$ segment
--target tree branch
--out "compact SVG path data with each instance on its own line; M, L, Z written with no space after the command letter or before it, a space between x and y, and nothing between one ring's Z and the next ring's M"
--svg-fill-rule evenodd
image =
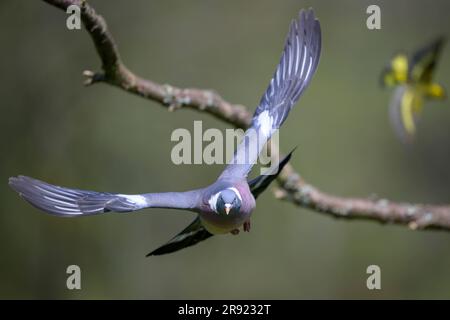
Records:
M208 113L238 128L247 128L251 122L252 114L242 105L229 103L214 91L191 88L184 89L165 84L163 85L140 77L128 69L122 61L116 44L111 34L108 30L105 20L84 0L43 0L46 2L65 11L69 5L75 4L81 8L81 18L86 30L90 34L102 63L102 72L83 71L86 78L85 85L89 85L99 82L103 82L120 88L126 91L160 103L171 111L185 107ZM289 201L299 206L307 208L339 218L356 219L367 219L385 223L394 223L406 225L412 229L441 229L450 230L450 205L427 205L407 203L398 203L383 199L345 198L323 193L318 189L304 181L291 165L287 165L278 179L280 187L276 192L277 198Z

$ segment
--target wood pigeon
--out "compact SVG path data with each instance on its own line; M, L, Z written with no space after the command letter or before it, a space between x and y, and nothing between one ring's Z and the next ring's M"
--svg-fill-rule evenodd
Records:
M216 234L232 233L237 234L242 225L245 232L250 230L250 216L255 207L255 200L277 176L289 160L292 152L281 161L277 168L248 182L247 176L267 141L286 119L289 112L309 83L318 65L321 49L321 27L311 8L300 11L298 18L292 21L280 62L273 77L254 114L251 125L237 149L232 160L214 183L204 188L183 192L152 193L132 195L89 191L65 188L53 185L26 176L10 177L9 184L20 196L34 206L48 213L60 216L82 216L113 212L129 212L147 208L170 208L181 209L197 213L196 219L187 227L166 244L146 255L160 255L176 251L195 244Z

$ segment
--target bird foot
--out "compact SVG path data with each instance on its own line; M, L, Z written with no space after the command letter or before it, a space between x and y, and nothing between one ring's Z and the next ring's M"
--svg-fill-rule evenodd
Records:
M249 232L251 227L251 224L249 219L248 221L244 222L243 227L243 228L245 232Z
M240 229L235 229L229 232L233 235L238 235L240 231L238 230Z

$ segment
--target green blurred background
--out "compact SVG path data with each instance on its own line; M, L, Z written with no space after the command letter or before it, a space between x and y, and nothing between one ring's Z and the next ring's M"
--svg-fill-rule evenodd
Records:
M381 298L450 298L450 233L435 231L413 232L402 226L382 225L372 222L338 220L276 200L270 191L261 197L253 217L252 233L235 236L219 236L191 248L167 256L144 258L145 254L165 242L192 219L192 215L174 210L148 210L139 214L99 216L75 219L64 219L43 214L20 199L7 185L8 176L24 174L69 187L126 193L191 189L211 183L224 166L174 165L170 162L171 132L180 127L192 129L194 120L204 120L204 127L228 128L225 124L207 115L188 110L171 113L157 104L102 84L84 88L81 73L84 69L99 70L100 64L90 39L84 30L70 31L65 28L66 14L40 1L0 1L0 35L2 46L0 64L0 148L0 298ZM400 201L450 203L450 110L448 101L429 103L420 122L416 143L410 148L403 147L396 139L387 118L387 107L391 92L379 88L378 75L392 54L401 49L411 50L450 30L449 1L239 1L183 0L155 1L91 1L92 5L105 17L127 65L142 76L173 85L216 89L229 101L256 106L278 61L290 20L303 8L313 6L320 20L323 32L322 58L316 76L281 131L282 150L299 145L291 162L306 180L325 191L344 196L378 196ZM369 291L366 287L366 267L372 264L380 265L382 273L382 291ZM78 264L82 271L82 291L66 290L66 266ZM366 28L366 7L371 4L381 5L382 30L371 31ZM450 49L446 46L435 79L450 89Z

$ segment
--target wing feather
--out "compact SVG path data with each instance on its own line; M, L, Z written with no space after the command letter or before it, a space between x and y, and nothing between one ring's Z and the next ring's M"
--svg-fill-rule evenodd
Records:
M194 221L164 245L152 251L147 256L161 255L170 253L192 246L213 236L213 234L209 233L203 226L198 216Z
M139 195L131 195L91 191L66 188L49 184L39 180L24 176L9 178L9 184L12 189L19 193L19 195L32 205L48 213L63 216L68 216L91 215L109 212L128 212L135 211L146 208L169 208L184 209L194 211L198 207L201 195L201 190L196 190L184 192L151 193Z
M262 97L259 105L254 114L251 127L247 131L232 160L219 178L241 178L246 176L256 162L260 152L275 130L279 129L287 117L290 111L310 82L319 62L321 47L321 31L319 22L315 17L312 9L300 11L298 18L292 21L280 61L266 91Z
M262 193L266 190L266 189L278 176L283 169L284 167L289 161L294 150L291 151L291 152L280 161L278 165L270 175L261 175L255 178L248 182L250 189L251 192L255 199Z

